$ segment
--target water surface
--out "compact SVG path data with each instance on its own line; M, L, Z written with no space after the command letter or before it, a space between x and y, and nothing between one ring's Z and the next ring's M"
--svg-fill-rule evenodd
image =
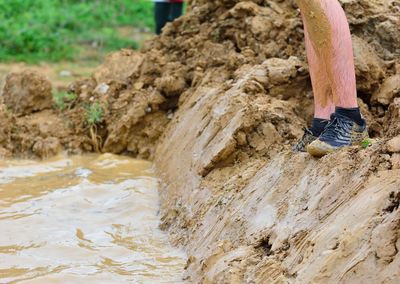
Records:
M181 278L186 259L182 252L170 246L164 233L159 230L157 180L153 177L149 163L128 158L106 154L71 157L59 157L45 162L29 161L0 161L0 283L175 283L182 283Z

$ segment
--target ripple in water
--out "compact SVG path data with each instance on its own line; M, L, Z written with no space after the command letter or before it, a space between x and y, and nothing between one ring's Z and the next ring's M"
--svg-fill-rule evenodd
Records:
M153 176L148 162L106 154L101 156L91 155L54 159L44 162L22 161L0 161L0 283L168 283L183 283L182 274L185 263L185 255L179 250L170 246L166 235L159 228L157 180Z

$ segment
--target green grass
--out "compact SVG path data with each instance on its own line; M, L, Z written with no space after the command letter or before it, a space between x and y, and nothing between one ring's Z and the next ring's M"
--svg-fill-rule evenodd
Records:
M137 43L132 39L122 37L118 35L117 28L123 26L134 26L140 28L146 27L150 29L154 27L151 1L145 0L0 0L0 61L25 61L29 62L70 60L76 58L81 51L89 46L96 46L104 51L119 49L123 47L137 47Z

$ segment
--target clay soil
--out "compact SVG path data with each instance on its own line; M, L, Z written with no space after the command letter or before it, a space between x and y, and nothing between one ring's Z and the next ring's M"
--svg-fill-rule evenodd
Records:
M42 158L63 150L74 153L98 150L153 160L162 182L162 228L169 231L173 244L185 247L189 256L185 277L188 282L199 283L396 283L400 277L400 141L400 0L341 0L352 29L360 107L368 122L373 144L369 148L351 147L317 160L306 154L292 154L291 146L302 134L302 129L312 117L312 94L304 50L301 19L294 1L193 0L187 14L165 28L161 36L147 42L139 53L127 49L110 55L91 77L73 82L67 89L78 96L63 112L50 104L42 92L34 91L49 84L37 75L25 72L11 75L7 78L3 92L3 104L0 110L0 156L26 156ZM93 127L87 122L87 108L97 102L103 109L102 120ZM11 93L26 94L17 103Z

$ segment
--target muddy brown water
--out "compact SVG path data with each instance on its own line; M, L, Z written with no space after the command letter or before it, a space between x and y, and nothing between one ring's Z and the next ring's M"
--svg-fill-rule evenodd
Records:
M26 161L0 161L0 283L182 283L182 274L186 260L183 252L170 246L165 233L159 230L159 204L156 179L152 173L150 163L123 157L106 154L71 157L58 157L44 162Z

